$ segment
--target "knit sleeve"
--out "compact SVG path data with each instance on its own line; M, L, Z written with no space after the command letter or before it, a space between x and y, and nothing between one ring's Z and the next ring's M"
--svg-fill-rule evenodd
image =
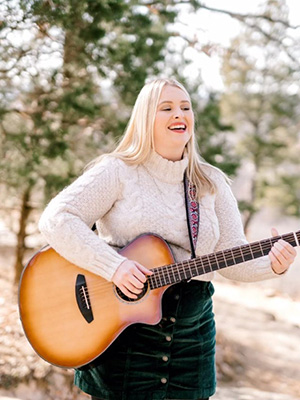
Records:
M108 212L118 197L120 185L118 177L118 164L117 160L112 159L98 164L86 172L60 193L49 203L42 215L39 224L39 228L49 245L55 249L64 258L78 266L99 275L110 281L114 273L120 264L126 259L108 245L91 230L91 226Z
M223 250L248 243L244 233L240 214L236 200L232 192L230 187L225 180L221 173L216 172L215 176L215 180L218 190L215 203L215 211L218 219L220 235L215 251ZM268 255L260 258L245 262L241 264L219 270L219 273L226 278L246 282L253 282L272 278L278 276L273 272Z

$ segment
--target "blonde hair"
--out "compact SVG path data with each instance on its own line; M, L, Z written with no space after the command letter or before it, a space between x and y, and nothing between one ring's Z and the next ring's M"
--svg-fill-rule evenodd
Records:
M144 163L149 157L153 148L155 151L154 140L154 125L158 104L162 90L165 85L175 86L184 91L184 92L190 100L190 97L183 85L174 79L155 79L145 85L141 90L137 98L129 121L122 138L114 151L108 154L102 155L94 160L91 164L97 163L107 156L112 156L120 159L129 164L134 165ZM210 165L203 160L199 153L193 127L193 131L190 139L186 146L185 154L188 158L187 176L191 184L195 185L196 189L196 197L200 199L206 192L212 193L216 193L216 185L203 170L203 165Z

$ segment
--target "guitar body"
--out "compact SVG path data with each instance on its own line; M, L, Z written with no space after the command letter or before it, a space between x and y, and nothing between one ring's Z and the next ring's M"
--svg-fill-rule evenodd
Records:
M29 261L22 274L19 290L19 306L20 316L25 333L34 350L47 361L57 366L71 368L83 366L98 357L116 338L127 326L137 323L157 324L161 318L161 298L167 286L152 290L148 288L142 297L136 301L130 301L126 297L122 297L114 284L67 261L48 246L40 251ZM160 237L150 234L140 236L120 251L122 255L138 262L150 269L172 264L174 260L172 253L167 243Z

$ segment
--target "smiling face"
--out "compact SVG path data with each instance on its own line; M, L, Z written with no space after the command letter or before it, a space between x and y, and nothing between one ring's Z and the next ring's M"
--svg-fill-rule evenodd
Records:
M176 161L181 159L186 145L193 133L194 123L194 117L189 97L187 95L183 90L178 87L169 85L165 85L162 90L157 109L154 125L154 141L155 151L163 157L172 161Z

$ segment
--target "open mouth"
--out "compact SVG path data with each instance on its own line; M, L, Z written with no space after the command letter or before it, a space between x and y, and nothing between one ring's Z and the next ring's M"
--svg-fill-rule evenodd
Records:
M176 123L178 124L173 124L168 127L171 131L179 132L180 133L185 132L187 128L186 124L182 123Z

